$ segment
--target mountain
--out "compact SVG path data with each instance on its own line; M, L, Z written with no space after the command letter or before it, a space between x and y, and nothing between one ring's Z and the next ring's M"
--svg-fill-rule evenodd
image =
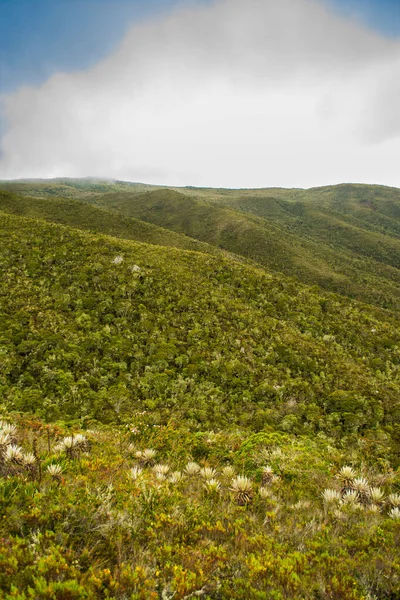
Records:
M4 600L42 598L59 600L106 599L209 598L363 600L368 597L392 600L400 594L400 469L400 322L397 313L318 288L223 253L171 247L180 236L73 199L25 197L1 193L0 234L0 513L0 595ZM210 207L222 218L236 219L240 227L263 218L195 199L192 209L199 216ZM162 192L161 212L166 201L176 207L175 220L189 200L173 191ZM138 207L147 212L149 197L138 192ZM139 234L158 245L131 239ZM115 230L119 237L104 234Z
M21 195L58 199L67 196L125 216L147 222L257 262L268 270L283 273L310 285L317 285L329 290L396 311L400 308L400 227L398 217L400 213L400 193L399 189L371 185L349 184L304 190L294 189L227 190L196 188L164 188L119 182L60 179L62 180L0 183L3 189L13 190ZM170 243L178 247L187 247L181 238ZM117 223L111 233L116 236L120 227ZM126 227L121 228L121 238L126 235ZM142 241L151 241L151 237Z
M267 424L298 432L323 431L338 437L381 428L396 441L395 423L399 412L398 366L399 320L385 311L312 289L232 259L90 234L59 225L3 214L1 245L2 269L5 276L2 288L2 345L6 352L3 375L3 396L10 409L33 410L47 419L93 417L102 421L113 421L142 407L151 409L156 420L165 423L173 414L195 427L228 426L237 423L257 429ZM311 404L318 418L310 423L308 416Z
M396 216L400 210L400 190L374 186L334 186L330 188L304 191L273 190L244 192L238 191L221 195L199 191L199 195L185 195L174 190L155 190L144 193L107 193L92 197L88 201L195 238L256 261L268 269L295 277L307 284L315 284L335 292L395 310L400 307L400 226Z
M59 197L51 198L28 197L5 191L0 191L0 212L29 217L66 225L95 233L101 233L124 239L130 239L158 245L167 246L214 254L221 254L224 252L210 245L163 228L133 218L121 216L119 213L101 209L78 200Z

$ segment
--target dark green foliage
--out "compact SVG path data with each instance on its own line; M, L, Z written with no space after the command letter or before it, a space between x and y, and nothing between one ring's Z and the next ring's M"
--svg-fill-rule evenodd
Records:
M384 307L400 310L400 277L398 269L400 262L400 227L398 217L400 213L400 193L399 189L380 186L348 184L306 190L276 188L252 190L229 190L205 188L167 188L122 182L64 179L24 182L1 182L1 187L26 195L49 197L69 196L143 220L202 241L256 261L268 269L296 277L307 284L316 284L326 289Z
M154 244L204 252L214 254L222 253L215 248L207 244L133 218L121 216L117 213L95 207L74 199L52 198L36 198L17 195L11 192L0 191L0 211L17 215L40 219L69 226L80 229L87 230L93 233L101 233L124 239L129 239Z
M267 425L293 433L323 431L332 436L357 440L360 434L392 445L394 455L399 439L399 352L400 332L397 320L388 313L310 288L229 259L101 237L18 217L1 216L1 268L3 273L1 321L2 373L1 383L5 405L10 409L35 412L48 420L63 418L95 418L107 423L127 419L135 410L149 409L155 422L166 423L171 417L183 419L194 429L240 425L260 430Z

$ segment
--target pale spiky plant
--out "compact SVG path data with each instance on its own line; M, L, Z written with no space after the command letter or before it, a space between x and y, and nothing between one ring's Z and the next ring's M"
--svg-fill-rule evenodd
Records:
M276 484L280 483L281 479L280 476L276 475L273 475L271 479L271 484Z
M0 430L0 461L1 463L4 459L5 453L8 447L9 446L10 446L12 442L10 437L9 434L7 434Z
M358 496L357 492L353 490L350 490L344 493L342 497L342 504L354 504L358 502Z
M172 484L178 484L181 480L182 482L183 477L182 473L179 471L175 471L173 472L172 472L169 478L169 482Z
M368 512L372 514L379 514L381 511L380 505L372 503L367 508Z
M77 451L79 452L77 445L76 438L72 436L66 436L68 437L64 437L57 447L57 450L61 452L65 452L66 455L71 459L75 457Z
M215 479L217 475L216 471L214 468L210 467L205 467L200 470L200 472L201 476L206 480L208 480Z
M366 504L368 500L370 489L369 482L363 477L358 477L353 480L352 485L352 489L357 492L359 501L364 504Z
M76 437L71 436L67 436L65 437L64 437L60 444L61 447L65 449L69 449L74 448L77 444L77 442Z
M267 460L271 459L270 458L271 453L270 449L266 448L262 448L259 452L257 458L257 463L260 465Z
M232 479L235 475L235 469L230 465L228 465L223 468L221 473L223 478L226 479Z
M167 465L163 464L156 464L153 468L154 473L157 475L159 474L164 476L164 477L169 473L170 469L171 468Z
M148 449L143 450L140 454L140 456L139 457L137 452L136 455L144 465L150 465L152 464L157 453L154 449L146 448Z
M273 496L271 488L262 486L262 487L259 488L259 494L261 498L266 499L273 499Z
M348 466L343 466L340 470L337 476L340 481L341 481L342 487L342 493L350 489L352 489L352 484L356 476L356 474L352 467Z
M274 474L272 467L269 465L267 465L263 467L262 472L262 484L263 486L271 482L273 478Z
M54 481L61 481L61 477L63 470L62 466L58 464L54 463L47 466L46 471Z
M322 493L322 498L325 505L334 505L339 503L341 499L341 495L340 492L334 489L325 489Z
M238 476L232 480L230 490L233 492L235 501L242 506L247 504L251 502L254 494L252 481L246 476Z
M389 518L393 519L397 521L400 521L400 508L398 507L393 507L388 513Z
M22 449L18 446L14 444L10 444L6 449L4 455L4 460L7 462L15 464L22 464L23 460L23 454Z
M129 445L128 445L126 450L128 454L132 454L135 453L135 445L133 443L129 443Z
M121 255L117 255L112 261L113 264L117 265L122 264L123 260L124 260L122 256Z
M191 461L189 462L188 462L184 469L185 474L188 476L192 477L200 473L200 466L195 462Z
M83 452L87 452L89 448L89 442L87 438L82 434L76 434L74 438L75 441L75 445L78 450Z
M379 504L383 502L384 498L384 493L381 488L377 487L371 487L369 491L369 495L372 503L377 504Z
M0 423L0 431L4 434L9 436L11 443L15 443L16 441L16 437L17 427L13 424L2 421Z
M23 455L22 460L24 466L28 468L31 467L35 466L36 462L36 459L33 453L27 453Z
M0 444L6 446L10 445L12 442L10 435L2 430L0 430Z
M352 509L357 509L361 507L361 505L358 501L358 495L356 491L352 490L348 490L348 491L344 493L341 503L342 505Z
M335 508L333 512L333 514L334 518L338 521L341 521L345 518L345 514L339 509L341 508Z
M208 493L218 493L220 489L221 485L219 481L213 478L206 480L204 484L204 487Z
M157 481L164 481L166 480L166 476L165 474L160 472L157 472L155 473Z
M143 471L143 469L137 466L133 466L128 473L128 475L131 479L135 481L136 480L139 478Z
M396 493L393 493L388 495L388 501L391 506L395 508L400 507L400 494Z

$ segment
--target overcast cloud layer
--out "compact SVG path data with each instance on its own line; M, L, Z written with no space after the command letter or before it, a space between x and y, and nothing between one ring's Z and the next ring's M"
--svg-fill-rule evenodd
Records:
M42 86L22 89L1 99L1 110L8 130L1 141L0 178L75 176L95 176L172 185L199 185L234 187L283 186L305 187L352 181L400 186L400 41L386 38L358 23L335 15L321 0L218 0L211 5L177 9L167 17L133 27L116 52L87 72L55 75Z

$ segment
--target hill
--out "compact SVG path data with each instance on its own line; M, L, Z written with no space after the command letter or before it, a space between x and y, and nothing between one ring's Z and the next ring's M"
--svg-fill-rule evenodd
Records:
M75 199L55 198L48 197L44 198L22 196L11 192L0 191L0 211L6 213L29 217L66 225L96 233L101 233L125 239L131 239L148 243L216 254L223 252L214 247L166 229L132 218L122 216L115 212L104 210Z
M0 401L0 540L0 595L5 598L98 599L209 598L364 600L367 596L391 600L400 593L400 473L399 469L400 443L400 324L397 314L329 293L232 258L111 237L37 219L2 213L0 217Z
M35 220L3 215L1 246L3 281L2 343L8 357L3 366L3 396L11 409L33 410L47 419L90 416L110 422L141 407L150 408L162 423L175 415L192 423L193 428L238 423L257 429L267 424L295 431L322 430L341 437L382 427L397 438L395 423L399 405L397 384L399 328L397 319L384 311L311 289L236 261L208 255L97 236ZM310 404L316 412L311 425L308 417Z
M162 188L135 183L92 180L59 179L39 181L2 182L1 187L26 195L57 198L67 196L80 199L91 204L154 224L255 261L271 270L295 277L308 284L315 284L332 291L395 310L400 308L400 277L399 273L400 247L399 235L400 191L395 188L356 184L346 184L305 190L276 188L251 190L229 190L205 188ZM112 233L117 236L117 226Z
M135 183L92 180L59 179L39 181L2 182L0 187L26 195L58 199L62 197L75 198L108 210L145 221L258 262L269 270L296 277L305 283L318 285L326 289L370 303L396 310L400 307L399 243L400 228L398 216L400 212L400 193L398 189L372 185L346 184L305 190L272 188L252 190L232 190L197 188L162 188ZM187 247L177 240L173 244L180 247ZM126 227L122 227L122 238L126 235ZM117 235L118 227L114 227L112 234Z
M68 178L40 179L0 180L0 187L5 191L10 191L19 194L34 197L49 197L80 198L89 197L96 194L103 193L131 191L143 192L156 188L155 186L140 183L136 183L112 180L103 180L89 177L80 179Z
M117 193L92 196L88 201L155 224L200 240L253 260L273 271L296 277L301 281L368 302L396 310L400 307L400 252L399 225L396 219L396 205L400 211L400 192L390 189L376 196L374 188L365 197L374 197L376 208L372 211L359 188L355 200L352 193L343 194L342 188L330 189L325 195L320 190L302 194L303 199L284 199L268 196L234 193L224 195L223 201L217 196L211 200L205 196L185 195L173 190L155 190L144 193ZM319 200L322 194L325 200Z

